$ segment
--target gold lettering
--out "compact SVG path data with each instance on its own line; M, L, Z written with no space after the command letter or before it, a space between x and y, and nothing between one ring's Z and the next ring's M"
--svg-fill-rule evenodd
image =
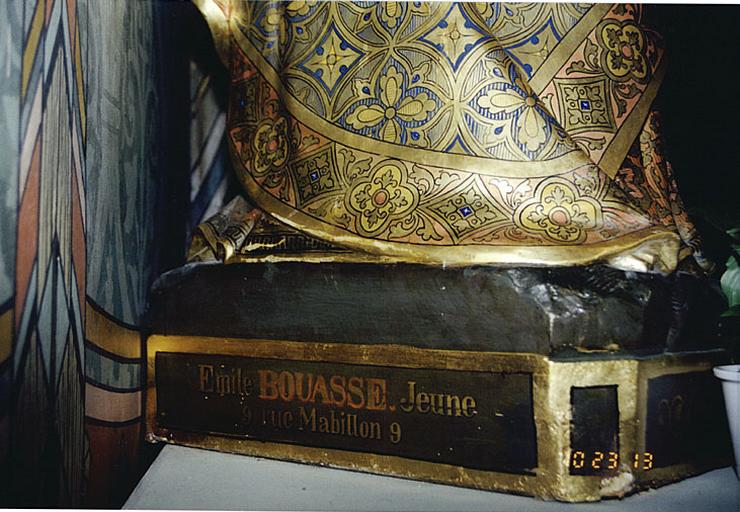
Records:
M331 400L336 406L340 407L344 407L346 403L347 399L347 394L345 389L346 385L346 381L345 377L336 375L331 377L330 381L331 395Z
M328 433L329 431L329 423L328 419L324 416L319 417L319 432L324 433Z
M212 365L198 365L199 371L199 387L200 391L206 393L213 392L213 379L214 369Z
M298 400L305 403L309 401L310 399L313 381L313 374L307 374L306 376L307 384L305 388L306 393L303 392L304 386L303 387L304 374L301 372L296 372L295 374L296 392Z
M271 370L258 370L260 391L259 398L265 400L275 400L278 398L277 379L277 373Z
M462 412L465 417L472 417L477 414L476 405L475 399L471 396L465 396L462 401Z
M344 435L344 425L337 416L333 410L330 412L331 430L331 434L339 434ZM344 413L342 412L340 416L341 419L344 419Z
M354 436L357 437L357 415L355 414L349 414L348 416L348 420L347 425L348 435Z
M446 403L447 415L450 416L455 415L453 416L459 417L461 414L460 407L461 409L460 398L456 395L446 395Z
M229 394L233 394L233 388L232 383L233 379L233 375L218 373L215 380L216 391L222 396Z
M365 405L365 399L364 394L362 390L363 380L361 377L351 377L348 381L348 389L350 398L348 398L348 403L349 407L356 409L362 409ZM357 397L360 400L357 402L351 399L352 395Z
M477 414L476 407L476 400L471 396L466 396L461 399L457 395L442 393L429 393L417 390L416 381L407 381L407 396L401 399L399 403L400 410L406 413L410 413L415 411L422 414L431 413L438 415L471 417Z
M240 387L239 394L246 396L251 396L252 392L252 379L246 375L246 373L242 376L242 368L238 369L237 378L239 382Z
M408 398L402 398L399 405L400 409L404 412L409 413L413 411L415 403L415 391L416 381L407 381L408 389Z
M386 410L386 379L367 378L367 385L368 392L367 409L369 410Z
M299 422L298 429L303 431L306 426L310 426L310 430L314 432L316 431L316 412L315 408L311 407L310 410L310 414L306 412L306 408L300 406L299 411Z
M313 390L310 401L313 403L317 403L317 395L320 394L322 403L327 403L329 400L329 396L327 388L326 382L323 376L319 375L316 378Z
M382 426L380 422L359 420L357 414L348 413L332 410L323 415L319 413L316 407L302 407L298 408L297 429L301 431L308 429L313 432L319 432L324 434L382 440ZM270 411L273 416L269 416L262 421L278 428L291 428L294 417L287 412L277 413ZM401 439L399 435L396 442Z
M378 422L372 421L374 422L370 422L370 438L380 440L381 438L381 426L379 422Z
M444 400L446 395L442 394L430 394L430 398L431 412L438 415L444 415L445 413L444 406L445 402Z
M295 395L295 387L294 378L292 373L286 371L282 371L279 375L279 379L278 383L280 396L282 400L287 401L292 401Z
M396 444L401 441L401 436L402 432L401 430L401 426L398 422L394 422L390 424L390 439L391 443Z
M418 412L425 414L425 413L429 412L429 396L423 392L419 392L416 397L417 407Z

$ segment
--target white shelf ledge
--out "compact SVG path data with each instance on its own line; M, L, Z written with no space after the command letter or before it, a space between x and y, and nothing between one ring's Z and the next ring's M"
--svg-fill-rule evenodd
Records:
M550 512L571 511L582 512L629 511L670 512L738 512L740 508L740 483L731 468L723 468L658 489L637 494L621 500L606 500L598 503L570 504L543 501L532 498L474 490L340 470L167 445L163 449L125 504L124 509L276 510L440 511L451 510L511 512Z

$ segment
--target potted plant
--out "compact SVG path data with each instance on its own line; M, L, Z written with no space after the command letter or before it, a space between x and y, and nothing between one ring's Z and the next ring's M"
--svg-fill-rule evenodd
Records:
M729 364L713 368L714 375L721 380L730 430L732 437L735 459L735 472L740 480L740 364ZM731 239L731 253L726 263L726 269L721 278L720 282L722 289L728 300L728 309L722 316L722 323L731 327L736 327L740 320L740 228L735 228L727 232Z

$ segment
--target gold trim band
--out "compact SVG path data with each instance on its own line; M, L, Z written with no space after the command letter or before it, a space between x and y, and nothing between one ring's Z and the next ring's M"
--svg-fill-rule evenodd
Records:
M619 170L632 144L642 128L649 113L651 105L662 83L666 70L666 59L663 57L652 79L628 117L612 140L597 164L610 178L614 178Z
M592 31L609 11L612 8L613 4L604 3L593 5L590 9L566 35L564 36L544 62L538 69L530 80L529 83L532 89L538 96L545 88L573 53L574 49L578 47L577 43L581 41Z
M10 356L12 352L13 340L13 331L14 309L12 307L0 315L0 364L6 361Z
M95 309L100 306L92 305L89 300L85 309L85 335L87 340L96 346L101 348L106 351L125 358L137 359L141 357L141 339L139 331L123 327Z
M611 256L635 248L650 240L661 240L669 244L678 244L678 235L661 227L652 227L625 235L616 240L576 246L515 246L469 245L443 246L412 244L386 241L365 238L324 222L284 203L262 189L251 175L243 172L237 175L251 197L263 211L267 211L279 221L315 237L326 240L337 245L405 261L433 264L443 263L452 266L484 264L549 266L555 262L559 265L578 265L606 259ZM235 159L239 156L230 142L231 157Z

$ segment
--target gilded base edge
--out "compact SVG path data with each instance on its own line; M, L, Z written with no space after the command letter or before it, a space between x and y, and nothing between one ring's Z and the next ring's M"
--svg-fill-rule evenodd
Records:
M663 249L647 258L642 256L638 265L632 268L626 259L620 268L637 271L645 271L646 262L650 271L669 273L676 268L680 238L676 233L661 226L652 226L625 234L616 239L596 243L567 246L557 245L532 246L528 245L433 245L413 244L367 238L325 222L283 203L261 187L250 173L237 170L237 177L252 201L260 208L282 223L316 238L353 250L391 258L404 262L451 266L464 266L478 264L493 264L505 266L553 266L584 265L604 261L633 252L637 248L643 254L646 249L645 242L654 241ZM228 144L232 162L240 161L231 139Z
M634 471L626 464L617 476L575 476L568 473L570 458L570 386L619 385L620 455L645 449L645 430L638 425L646 425L648 380L659 376L709 370L723 352L713 351L679 354L663 354L649 358L567 362L555 361L538 354L425 349L396 345L360 345L186 336L167 336L154 334L147 341L146 439L150 442L163 442L199 448L363 472L477 489L504 492L566 502L597 501L604 498L623 497L645 489L658 487L729 464L731 460L700 464L681 464L644 471ZM171 430L157 427L154 355L159 351L236 355L264 358L418 368L482 371L524 371L533 373L534 414L537 431L537 454L539 465L533 476L478 470L393 456L304 446Z

